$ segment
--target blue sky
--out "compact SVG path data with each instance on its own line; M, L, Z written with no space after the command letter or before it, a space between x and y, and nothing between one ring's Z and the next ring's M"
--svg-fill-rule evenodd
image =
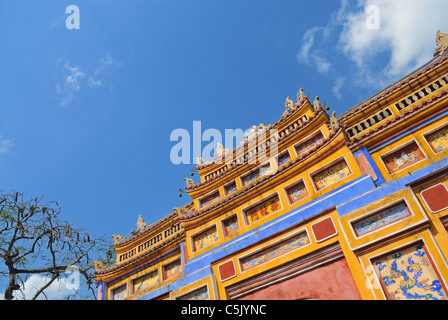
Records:
M281 1L170 1L61 1L33 1L11 0L0 2L0 73L0 107L0 189L21 191L29 198L43 195L48 200L57 200L63 208L63 217L95 235L130 235L140 213L147 223L152 223L171 213L173 208L189 203L189 196L178 197L178 189L183 187L193 165L174 165L170 160L170 150L176 143L169 140L171 132L179 127L192 131L193 121L201 121L202 129L246 129L253 125L274 123L283 114L286 96L294 98L300 87L313 98L318 95L339 115L432 58L436 31L448 32L447 1L386 0L340 1L333 0ZM73 3L80 9L80 29L67 29L65 8ZM367 29L365 7L374 4L380 11L380 29Z

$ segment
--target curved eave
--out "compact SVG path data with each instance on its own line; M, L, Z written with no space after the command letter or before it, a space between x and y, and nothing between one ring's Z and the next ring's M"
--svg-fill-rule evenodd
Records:
M395 136L406 130L410 129L421 121L447 109L446 99L448 96L448 90L442 90L441 92L429 99L421 102L409 109L387 121L382 125L372 129L351 141L349 144L349 148L354 152L364 147L371 148L378 144Z
M337 149L347 145L348 141L344 131L340 127L336 132L318 146L310 150L305 154L282 166L272 175L268 175L257 180L220 201L213 204L208 207L190 214L180 216L181 225L184 230L188 230L206 222L212 219L216 216L237 206L244 202L248 199L277 185L292 175L296 174L305 170L319 161L323 157Z
M144 229L139 231L135 234L121 240L114 244L114 248L119 252L127 251L128 249L137 245L145 241L149 238L156 235L162 231L166 229L167 225L174 222L174 223L178 221L178 215L175 211L167 216Z
M300 106L296 103L294 108L292 112L283 114L278 121L273 124L268 126L268 130L271 129L275 129L279 131L286 127L292 122L296 120L305 113L308 108L313 108L309 101L307 97L303 97L305 98ZM195 169L200 176L204 176L218 169L223 166L223 163L211 163L209 164L197 165ZM236 153L237 157L248 151L247 147L242 148L238 151L238 147L232 150Z
M179 233L156 246L152 247L138 255L121 263L108 266L101 269L97 269L95 273L98 282L108 282L114 279L139 267L143 264L145 264L155 260L156 259L171 251L176 247L180 245L185 239L185 231L178 232Z
M448 67L448 56L444 56L437 59L432 60L418 69L379 92L374 95L363 102L347 111L338 117L339 121L344 123L348 127L349 127L367 118L370 114L387 105L398 102L397 101L402 97L410 93L420 87L424 86L433 80L438 75L447 71Z
M242 164L240 165L236 165L224 174L210 180L202 182L186 189L190 197L194 199L205 194L236 177L242 175L258 165L252 164ZM284 136L279 138L277 142L278 144L278 151L280 154L293 139L297 139L303 137L311 131L322 124L323 122L328 120L328 116L322 108L314 114L314 116L301 126L297 127ZM294 121L292 121L287 123L289 125ZM291 120L298 120L295 118Z

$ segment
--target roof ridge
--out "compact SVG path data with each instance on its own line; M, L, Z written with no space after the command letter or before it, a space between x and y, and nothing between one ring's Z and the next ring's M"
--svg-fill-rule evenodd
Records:
M187 187L185 189L187 192L196 190L203 187L213 182L218 180L228 174L250 163L243 163L241 164L236 164L221 174L221 173L209 179ZM305 127L318 117L320 114L326 111L322 108L313 114L313 116L308 118L308 120L304 121L301 125L294 128L288 133L278 138L276 143L279 144L282 140L287 139L290 135Z
M265 128L268 130L273 127L279 126L281 124L286 121L294 114L304 105L308 102L311 103L308 98L310 98L308 96L304 96L301 101L301 104L297 103L294 104L294 108L290 111L286 110L282 115L278 121L274 122L274 124L270 124ZM209 163L199 164L194 168L197 170L204 170L209 168L217 164L214 160ZM243 147L241 146L247 142L249 142L244 139L242 144L241 144L232 149L232 152L236 152L240 151L236 149ZM221 156L221 160L225 156Z
M395 88L399 84L401 84L397 87L401 87L402 82L406 79L406 80L419 74L419 72L423 72L424 69L432 66L432 67L448 60L448 56L436 56L421 66L399 79L366 99L341 114L338 118L344 120L347 116L351 115L355 112L360 112L365 107L370 104L370 100L376 101L378 97L383 96L390 93L389 90Z
M281 173L288 169L298 165L301 161L308 159L311 155L320 150L326 145L332 141L340 132L345 132L342 126L338 126L340 127L335 131L326 139L317 146L309 150L305 153L303 155L299 155L296 159L289 162L278 168L274 174L263 176L249 184L241 189L222 199L210 205L205 208L195 211L180 215L179 218L180 221L187 221L198 217L206 214L209 212L246 193L257 185L258 186L263 183L272 179L277 176Z

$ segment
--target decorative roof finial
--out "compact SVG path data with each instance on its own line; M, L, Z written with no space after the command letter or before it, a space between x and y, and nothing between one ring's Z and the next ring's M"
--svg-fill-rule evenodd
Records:
M339 122L337 118L336 117L336 113L334 110L330 119L330 133L333 134L339 127Z
M448 35L440 32L438 29L436 37L436 42L437 46L434 51L433 56L435 57L439 55L442 55L446 53L448 48Z
M105 264L101 261L92 261L94 265L95 269L95 270L99 270L104 268L105 266Z
M187 214L189 212L183 207L175 207L177 208L173 208L173 210L178 216L182 216Z
M201 165L205 163L205 160L201 157L199 158L195 158L195 159L197 163L197 164Z
M297 102L299 105L304 97L303 88L300 88L299 92L297 94Z
M195 185L194 180L190 178L184 178L185 182L186 180L187 187L190 187Z
M112 236L114 239L114 243L116 243L122 240L123 240L122 236L118 235L112 235Z
M319 111L322 107L322 106L319 100L319 96L316 96L316 97L313 104L314 108L314 111Z
M147 227L147 225L143 220L142 216L140 214L138 217L137 226L138 230L142 230L143 228Z
M292 99L291 101L290 97L287 97L285 104L285 109L287 110L284 110L289 112L292 111L294 105Z

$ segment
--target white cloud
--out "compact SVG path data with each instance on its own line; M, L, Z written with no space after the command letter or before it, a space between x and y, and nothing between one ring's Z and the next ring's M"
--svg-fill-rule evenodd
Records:
M18 300L28 300L32 299L39 289L43 287L50 279L50 278L40 275L35 274L30 276L21 286L20 290L14 291L14 298ZM37 299L40 300L63 300L66 296L70 294L74 294L74 292L70 285L64 277L60 279L56 279L49 287L44 290L45 296L44 294L40 294ZM4 296L3 291L0 295L0 298Z
M111 58L109 54L102 58L100 62L100 66L94 71L93 75L89 76L89 84L92 88L93 87L99 86L103 84L103 81L99 77L108 67L115 64L120 66L121 64Z
M364 0L359 3L358 11L347 13L344 18L343 29L340 35L339 45L343 52L355 62L359 68L365 68L371 64L369 60L374 59L378 54L386 52L390 55L387 65L380 71L388 77L397 77L411 71L429 60L435 47L435 37L437 29L448 30L448 20L446 16L448 9L448 2L444 0ZM366 20L369 15L365 12L365 8L371 5L376 6L379 10L380 28L376 30L366 28Z
M340 77L336 79L334 85L332 89L333 94L339 99L343 98L342 97L341 90L346 79L345 77Z
M63 67L62 74L63 72L62 80L57 83L56 86L57 93L63 96L62 101L58 104L61 106L68 106L72 101L76 93L81 90L81 85L83 78L87 78L87 82L90 88L97 87L103 85L104 81L100 76L103 74L106 69L113 65L121 66L122 64L112 59L112 57L108 54L100 59L100 64L90 75L81 70L81 67L77 66L71 66L68 62L64 62Z
M331 68L331 63L328 62L326 58L324 58L318 50L311 50L315 42L315 34L321 31L324 35L328 33L328 28L316 26L306 31L302 39L303 43L299 53L298 52L297 58L300 63L303 63L309 66L314 66L318 72L323 73L327 73Z
M68 63L64 63L64 68L69 74L64 75L62 83L57 83L56 88L58 93L64 95L64 99L60 102L59 106L66 106L72 101L75 94L77 92L80 90L81 86L80 80L85 76L85 73L81 71L79 67L71 67Z
M360 0L355 3L345 0L341 0L339 9L332 13L329 17L327 25L323 26L313 26L306 31L302 38L302 45L297 57L298 61L313 68L318 72L324 74L334 81L333 92L339 99L342 95L342 80L345 76L353 85L380 89L410 72L430 60L435 46L436 31L448 32L448 20L446 16L448 9L448 0ZM379 9L379 29L368 28L366 22L371 16L372 12L366 12L366 8L372 5ZM347 62L357 69L348 75ZM347 59L343 68L337 69L342 60L336 61L341 58Z
M13 143L13 139L1 139L2 137L0 134L0 153L8 153L10 150L14 145Z
M101 86L102 84L102 80L100 79L96 80L91 76L89 76L89 80L88 80L90 88L91 87Z
M316 36L320 33L322 34L322 44L328 41L332 35L332 32L335 27L340 24L344 17L348 4L347 0L341 0L341 4L339 9L330 15L327 25L323 26L314 26L306 31L302 38L302 45L297 57L298 61L309 66L315 67L318 72L325 74L332 70L332 63L324 56L326 51L327 50L319 49L319 43L315 49Z
M49 28L52 29L54 28L62 22L60 21L63 21L66 17L67 15L64 11L64 13L50 23Z

